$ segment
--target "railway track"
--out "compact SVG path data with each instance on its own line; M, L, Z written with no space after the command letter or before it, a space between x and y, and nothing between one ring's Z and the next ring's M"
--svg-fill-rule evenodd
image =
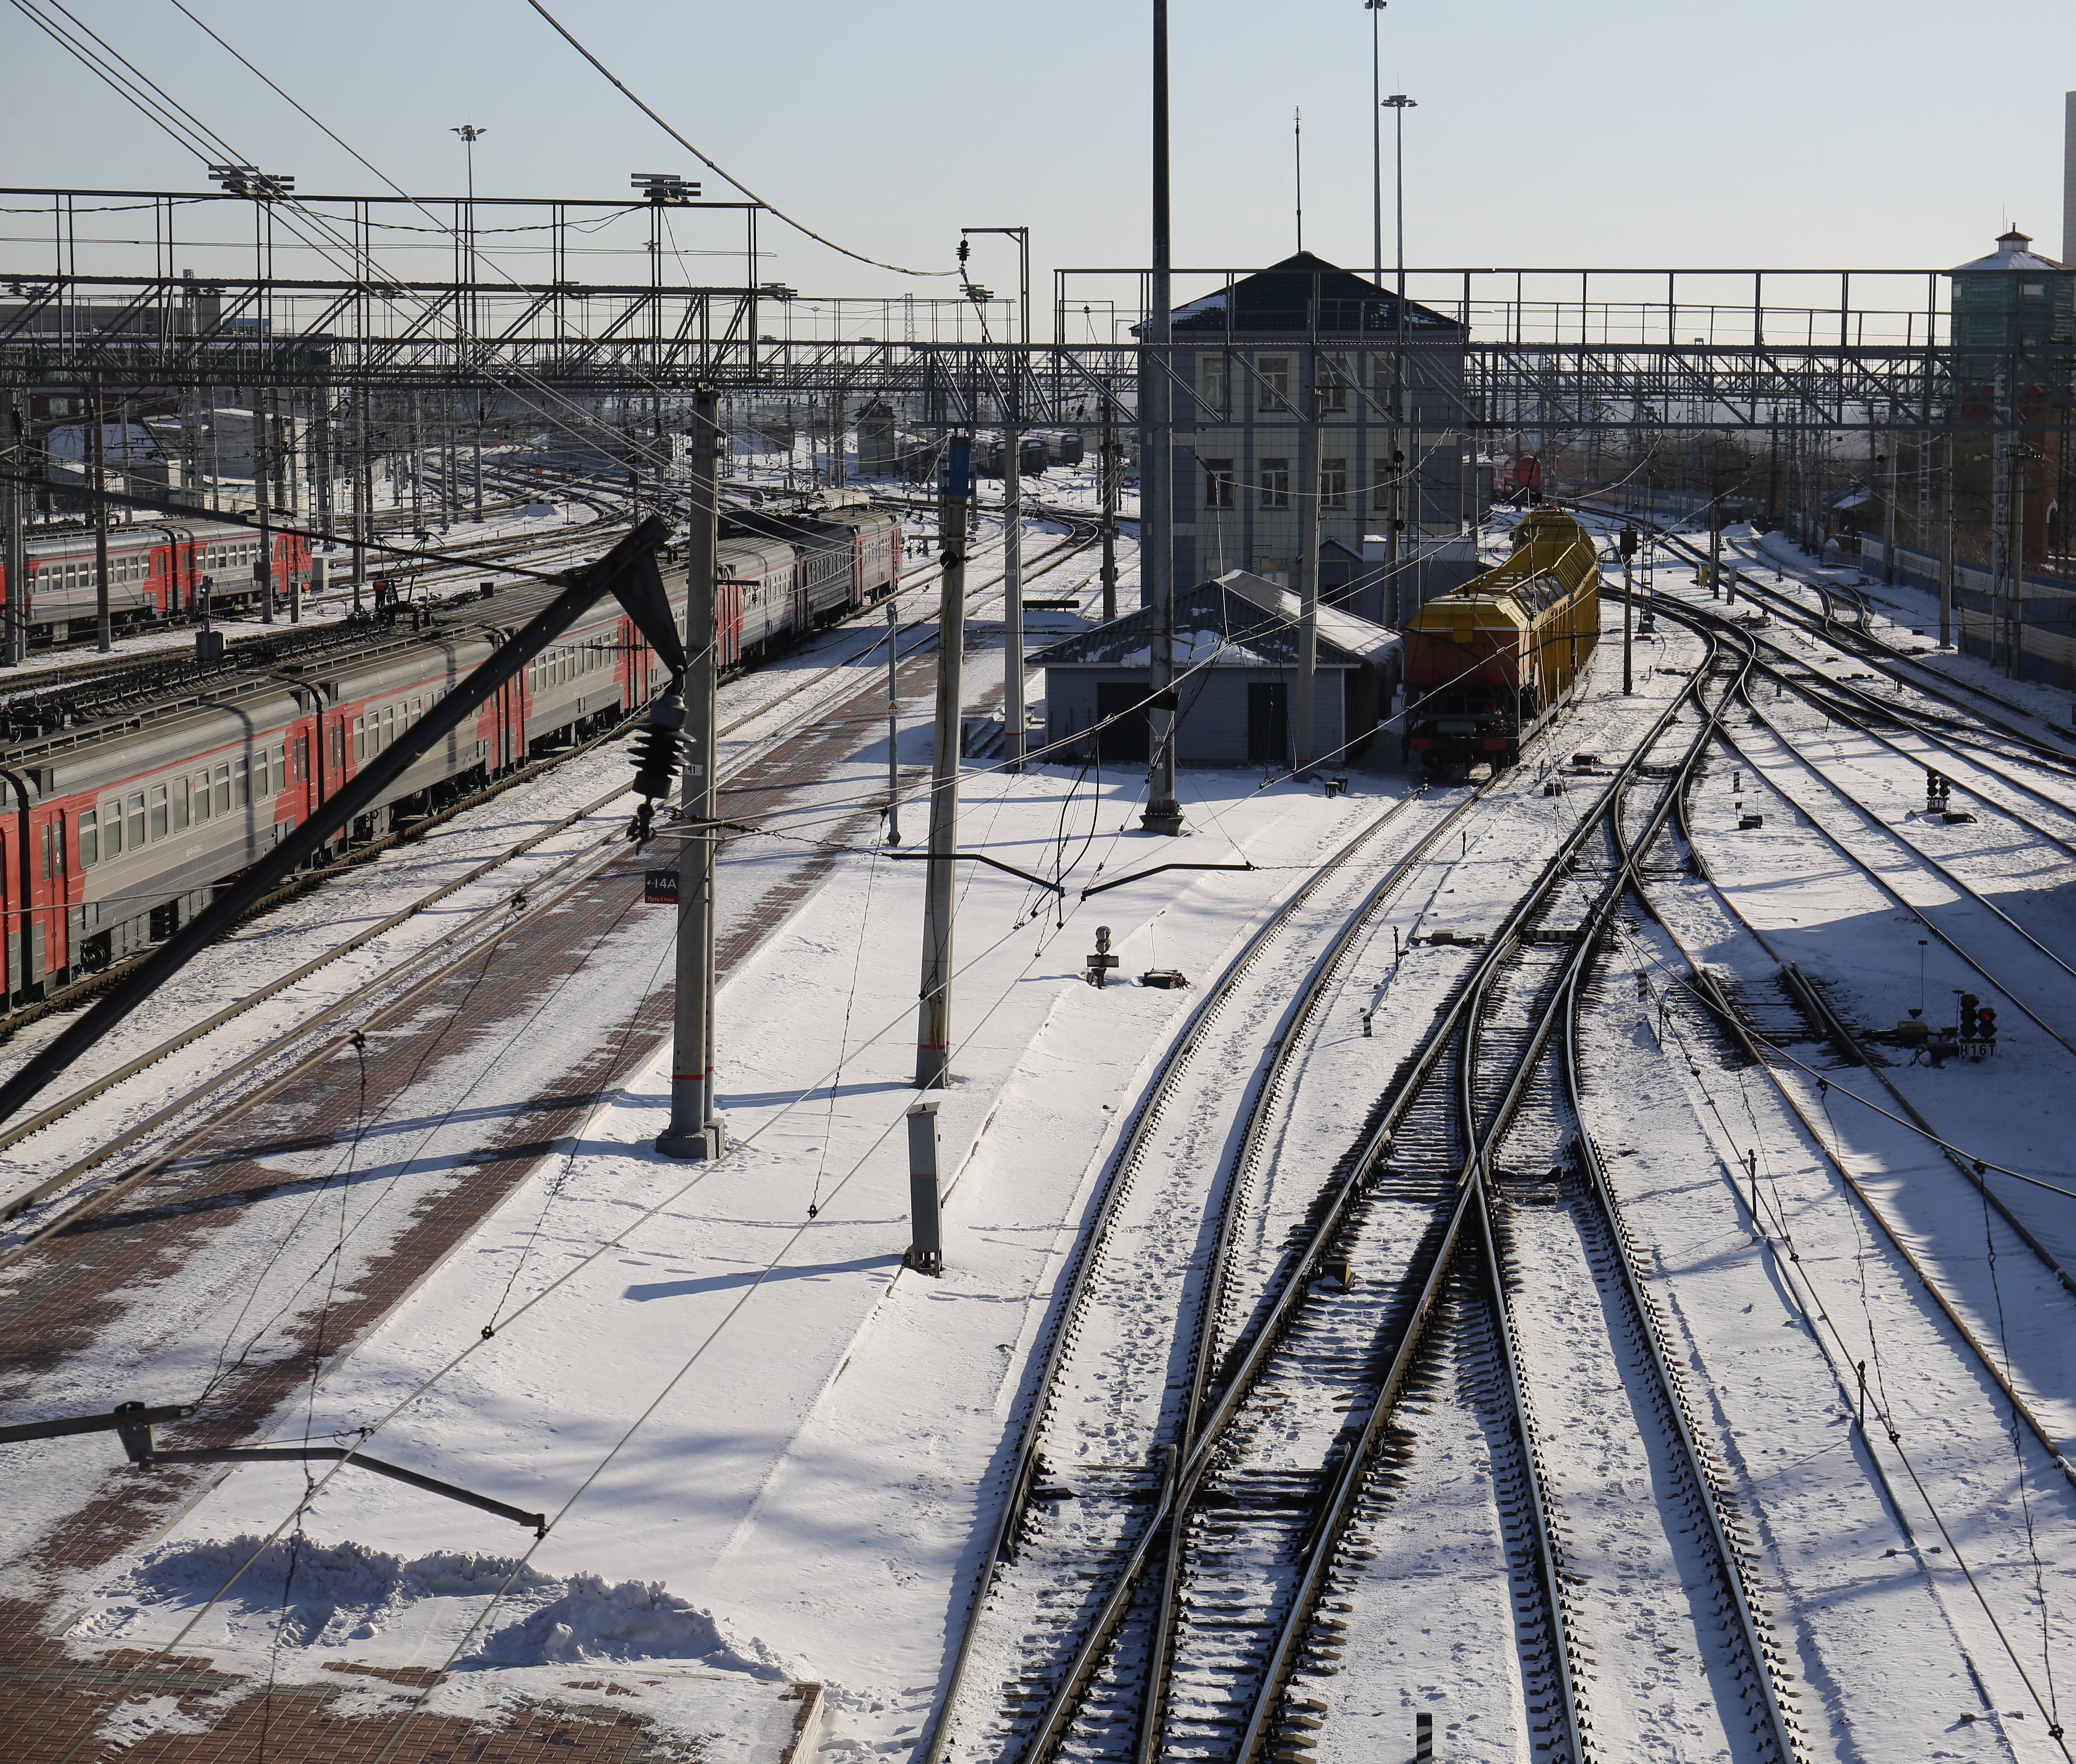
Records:
M1707 680L1692 679L1532 882L1453 991L1316 1201L1255 1303L1219 1316L1244 1157L1225 1177L1205 1276L1165 1359L1173 1416L1156 1455L1073 1471L1046 1455L1046 1403L1035 1409L983 1589L1023 1621L1021 1641L991 1641L990 1673L966 1670L987 1605L982 1600L925 1758L1052 1758L1306 1759L1318 1751L1373 1758L1396 1737L1368 1732L1332 1690L1347 1637L1397 1604L1364 1569L1420 1454L1402 1423L1445 1359L1469 1372L1488 1423L1502 1532L1484 1577L1513 1595L1491 1621L1521 1660L1521 1704L1540 1757L1592 1755L1580 1595L1569 1571L1563 1488L1551 1486L1537 1388L1565 1372L1516 1318L1521 1303L1540 1304L1547 1256L1522 1258L1521 1211L1562 1199L1573 1224L1572 1278L1593 1293L1620 1285L1621 1222L1593 1180L1562 1067L1581 974L1629 876L1610 828L1619 804L1639 787L1655 791L1655 825L1672 813L1674 780L1704 751L1720 701L1677 762L1643 777L1644 758ZM1684 1488L1716 1554L1701 1564L1720 1608L1693 1623L1703 1677L1744 1705L1732 1756L1800 1756L1782 1658L1750 1593L1752 1573L1720 1475L1663 1351L1640 1388L1634 1355L1589 1338L1568 1344L1660 1429L1645 1455ZM1077 1336L1110 1337L1086 1303L1092 1280L1079 1273L1061 1307L1047 1392ZM1659 1542L1682 1585L1709 1546L1667 1534ZM1237 1142L1256 1144L1268 1082L1260 1085ZM1652 1340L1653 1315L1638 1294L1629 1332ZM1015 1599L1019 1576L1053 1590L1050 1600ZM1373 1669L1355 1687L1372 1708L1381 1694ZM1111 1201L1090 1235L1097 1244L1116 1226ZM1295 1039L1285 1027L1271 1074Z
M339 1020L385 998L401 984L426 984L517 927L520 919L547 911L617 853L623 845L617 830L558 861L546 875L529 879L521 907L501 900L487 906L285 1031L226 1060L196 1084L117 1131L77 1149L56 1168L0 1202L0 1218L15 1218L67 1190L112 1157L213 1102L219 1106L231 1085L256 1078L322 1035L337 1038ZM442 882L381 919L150 1046L0 1136L0 1155L90 1109L108 1113L113 1092L142 1081L165 1060L239 1023L268 1001L610 806L629 791L624 782L475 865L460 878ZM728 759L724 781L751 769L806 716L827 715L857 696L879 691L877 676L851 690L870 649L806 674L801 680L733 718L717 732L724 739L771 719L778 710L820 690L795 717L738 748ZM155 1158L114 1183L96 1187L79 1205L36 1220L0 1252L2 1262L72 1225L85 1210L97 1210L157 1168ZM441 820L620 737L636 722L632 716L618 728L453 807ZM935 621L918 619L895 628L899 658L911 658L935 645ZM1027 579L1071 562L1090 542L1069 538L1032 559ZM969 591L968 612L984 604L1002 583L995 576ZM881 616L876 607L855 616L855 623ZM59 1003L76 1002L87 994L77 990ZM127 968L97 978L109 984Z

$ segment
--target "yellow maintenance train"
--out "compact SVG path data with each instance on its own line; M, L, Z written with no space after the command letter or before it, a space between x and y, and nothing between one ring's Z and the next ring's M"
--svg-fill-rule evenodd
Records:
M1597 547L1585 529L1568 515L1544 507L1531 513L1514 529L1513 552L1505 562L1427 603L1405 625L1403 634L1407 712L1405 747L1408 761L1439 776L1459 776L1480 760L1496 770L1518 762L1523 745L1576 686L1598 638L1600 576Z

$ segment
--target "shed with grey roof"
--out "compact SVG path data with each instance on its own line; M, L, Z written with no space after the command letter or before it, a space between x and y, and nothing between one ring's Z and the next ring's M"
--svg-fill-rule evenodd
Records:
M1296 704L1300 605L1297 596L1258 575L1235 570L1177 596L1174 654L1178 698L1177 760L1192 765L1286 765L1290 758L1289 716ZM1028 666L1044 670L1047 739L1055 762L1097 759L1107 766L1144 763L1148 753L1148 699L1154 627L1152 610L1144 608L1049 645L1031 656ZM1344 763L1364 754L1399 679L1400 640L1395 633L1344 608L1319 608L1313 751L1322 764Z

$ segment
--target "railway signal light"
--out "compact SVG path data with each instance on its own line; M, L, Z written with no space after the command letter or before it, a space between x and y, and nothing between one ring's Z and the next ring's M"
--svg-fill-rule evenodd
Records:
M1618 544L1620 555L1626 560L1631 558L1636 554L1639 546L1639 535L1633 526L1625 526L1619 537Z
M1964 1040L1975 1040L1979 1033L1979 1000L1978 995L1963 991L1959 996L1960 1023L1959 1027L1960 1037Z
M1977 1012L1977 1035L1985 1041L1994 1042L1996 1036L1996 1012L1995 1007L1985 1006L1979 1007Z

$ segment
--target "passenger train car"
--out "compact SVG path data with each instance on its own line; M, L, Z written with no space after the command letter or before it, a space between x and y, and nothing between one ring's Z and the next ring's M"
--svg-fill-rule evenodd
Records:
M202 676L192 687L111 717L0 747L0 877L7 996L16 1005L45 996L168 934L208 903L214 885L231 877L316 810L482 662L556 591L542 583L434 606L417 629L372 627L365 641L326 650L309 662ZM334 853L409 825L528 761L608 729L661 687L663 669L608 596L397 783L385 799L340 835ZM817 627L898 590L902 545L895 518L863 508L766 519L768 534L729 537L720 548L716 634L724 668L746 666ZM665 579L681 609L685 585L682 566L666 562Z
M1576 687L1598 637L1600 575L1597 548L1586 529L1568 515L1546 508L1530 513L1514 529L1512 553L1505 562L1427 603L1408 621L1403 633L1408 708L1405 745L1408 761L1439 775L1459 775L1480 760L1497 770L1518 762L1523 745Z
M255 528L199 519L170 519L110 527L108 536L110 608L117 629L197 610L206 578L214 610L232 612L256 600L260 537ZM30 541L27 553L31 641L60 642L90 634L97 616L96 541L91 529ZM286 596L293 579L307 583L310 567L309 543L298 534L272 534L274 585L278 596ZM12 598L3 560L0 562L0 602Z

